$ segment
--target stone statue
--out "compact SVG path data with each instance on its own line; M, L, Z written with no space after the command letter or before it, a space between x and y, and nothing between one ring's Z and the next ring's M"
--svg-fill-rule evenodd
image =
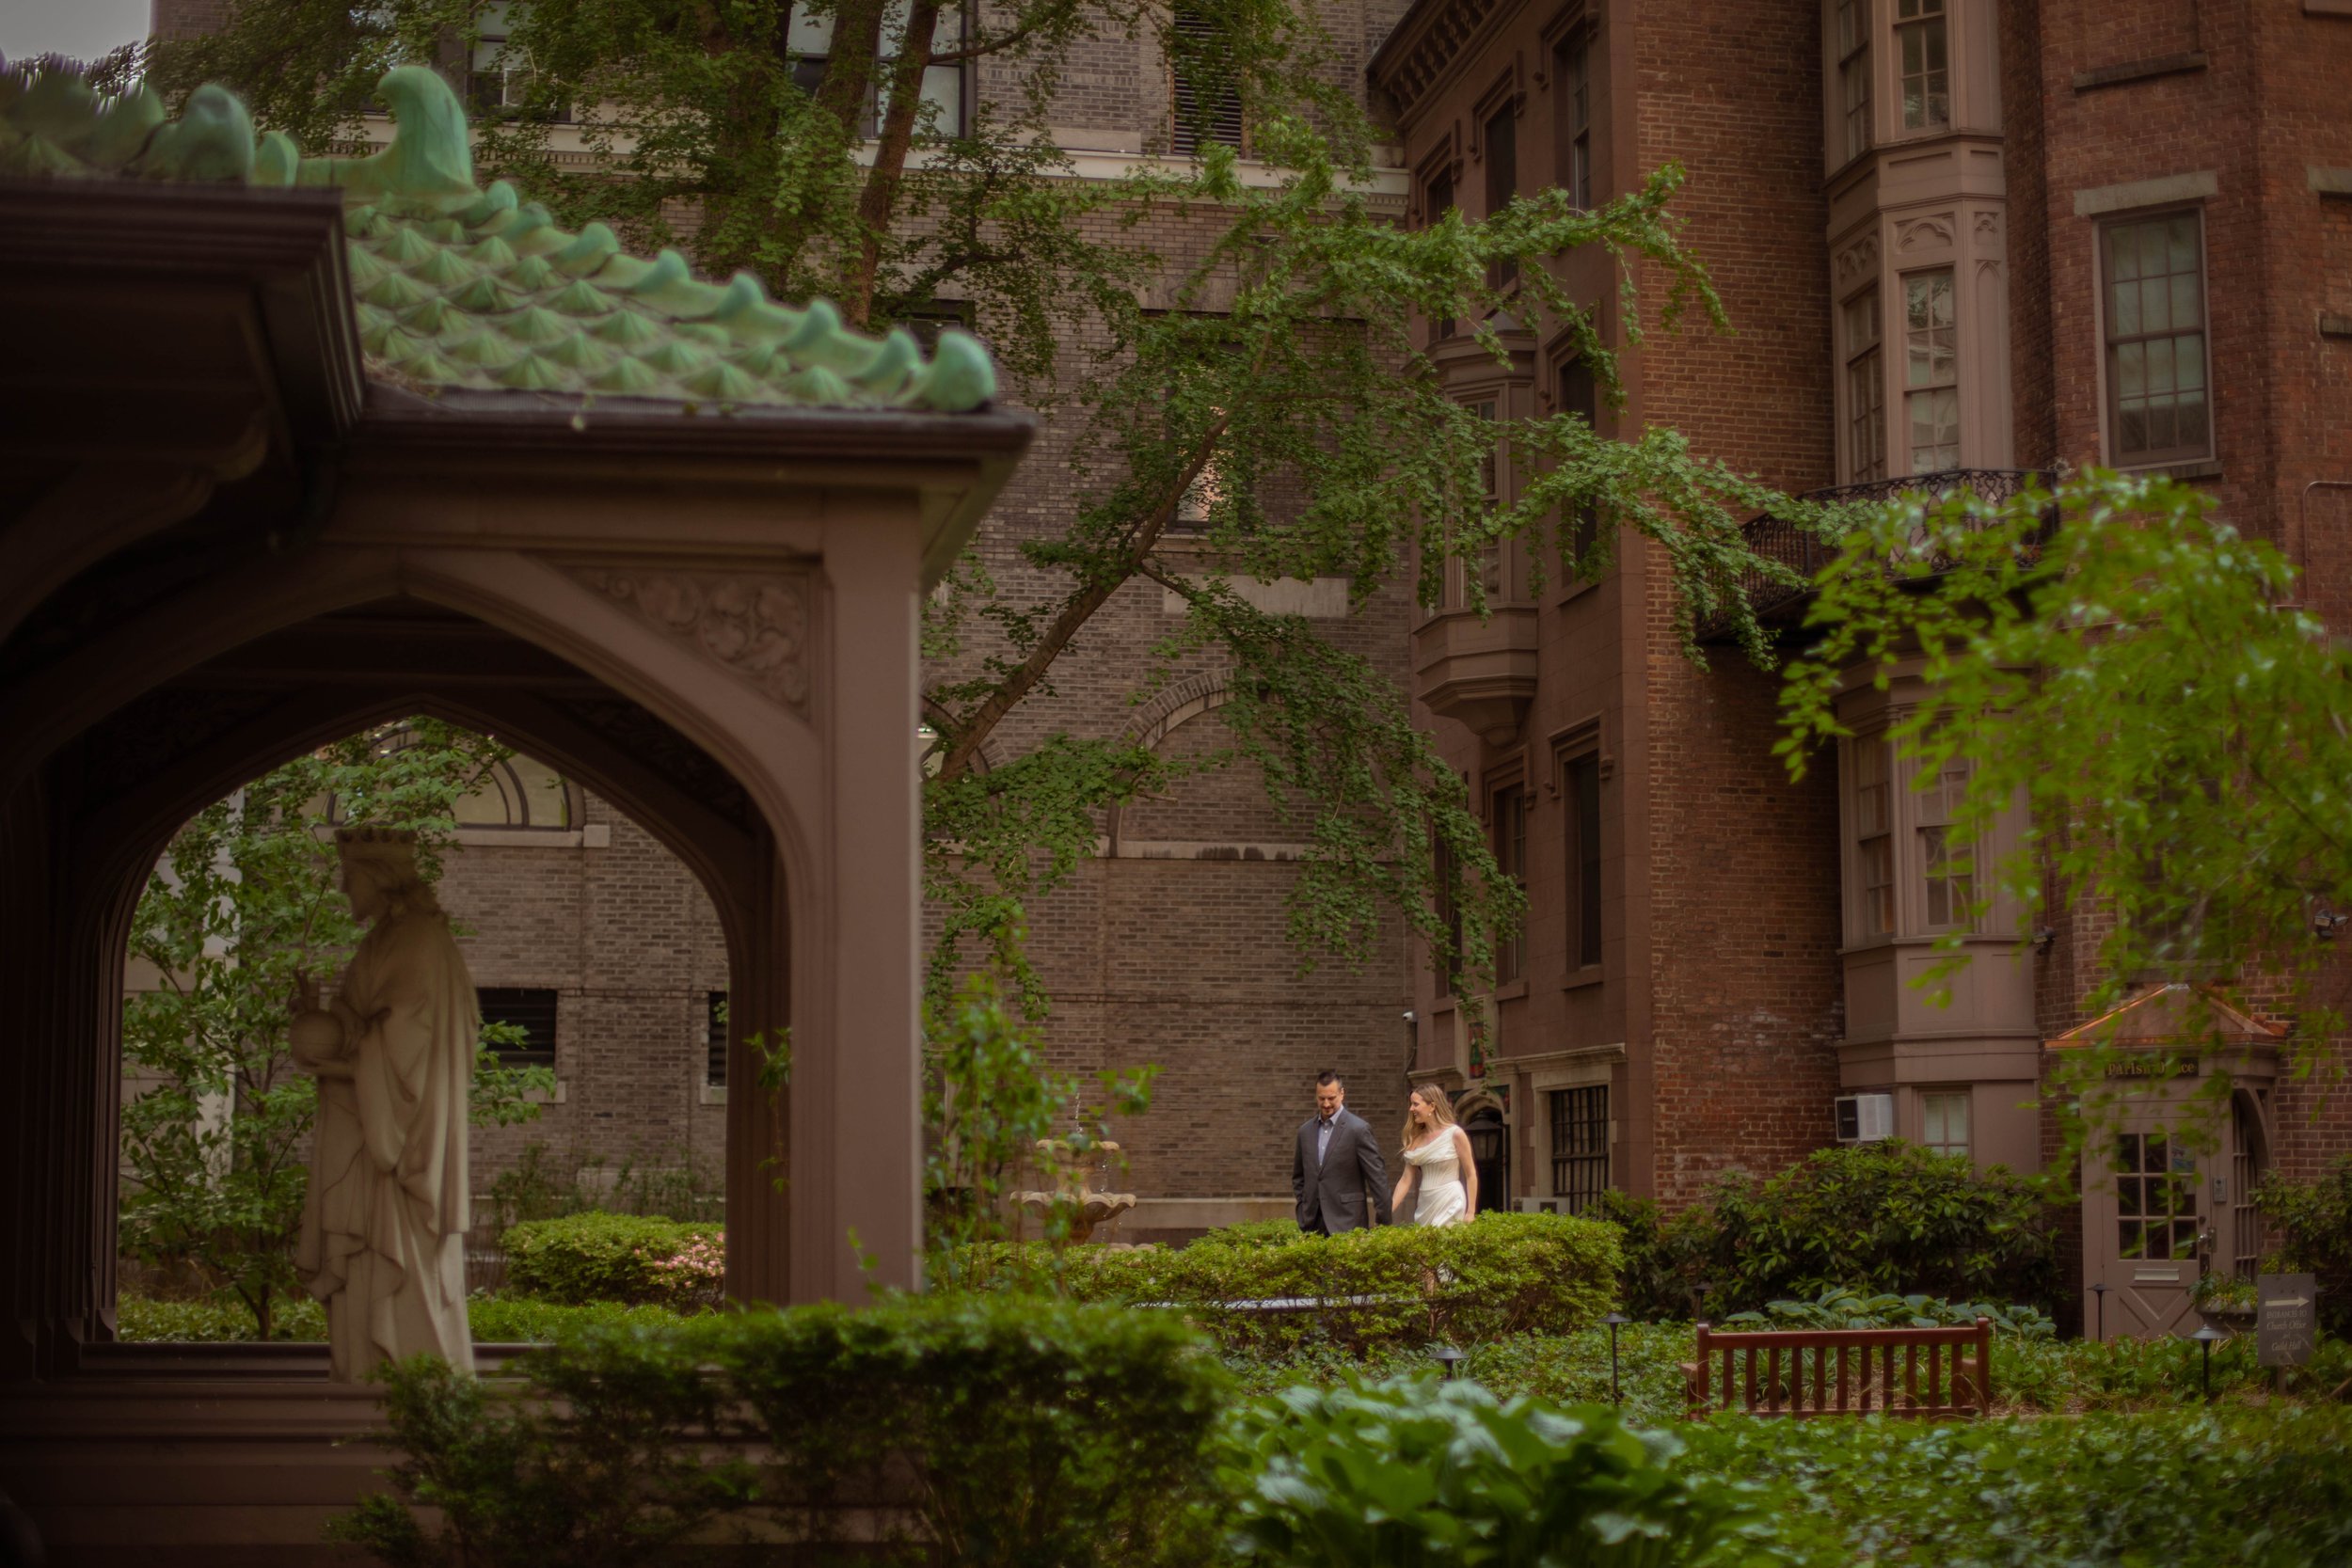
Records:
M326 1304L333 1378L358 1382L380 1362L430 1351L461 1370L472 1370L471 1340L465 1306L464 1237L469 1221L468 1098L480 1025L476 994L443 912L417 870L413 832L358 826L338 832L342 886L357 918L370 925L328 1004L322 1007L314 980L300 974L290 1041L297 1065L319 1079L311 1173L296 1263L311 1293Z

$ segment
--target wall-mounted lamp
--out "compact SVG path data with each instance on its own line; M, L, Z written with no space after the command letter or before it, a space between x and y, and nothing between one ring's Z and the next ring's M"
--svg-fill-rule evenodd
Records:
M2312 923L2314 934L2322 939L2332 940L2343 932L2347 925L2352 925L2352 913L2339 912L2323 907L2314 913Z
M2054 945L2056 934L2053 929L2045 927L2037 927L2032 933L2031 942L2034 950L2038 956L2046 955Z

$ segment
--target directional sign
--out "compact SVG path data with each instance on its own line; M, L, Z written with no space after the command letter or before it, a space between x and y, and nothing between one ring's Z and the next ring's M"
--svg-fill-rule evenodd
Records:
M2314 1277L2310 1275L2259 1275L2257 1281L2257 1334L2259 1361L2262 1366L2298 1366L2309 1362L2314 1351L2316 1323Z

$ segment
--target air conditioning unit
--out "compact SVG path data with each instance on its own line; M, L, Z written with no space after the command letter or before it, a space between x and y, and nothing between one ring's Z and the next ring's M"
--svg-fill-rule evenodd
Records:
M1894 1097L1887 1093L1865 1093L1838 1096L1835 1102L1837 1142L1848 1145L1887 1140L1894 1136Z
M1566 1212L1566 1201L1559 1197L1518 1196L1513 1199L1513 1209L1516 1212L1562 1214Z

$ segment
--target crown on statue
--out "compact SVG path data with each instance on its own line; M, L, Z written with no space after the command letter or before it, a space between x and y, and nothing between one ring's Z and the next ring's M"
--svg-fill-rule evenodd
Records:
M383 826L359 825L338 829L336 838L340 853L345 861L373 861L397 866L413 867L418 838L415 831Z

